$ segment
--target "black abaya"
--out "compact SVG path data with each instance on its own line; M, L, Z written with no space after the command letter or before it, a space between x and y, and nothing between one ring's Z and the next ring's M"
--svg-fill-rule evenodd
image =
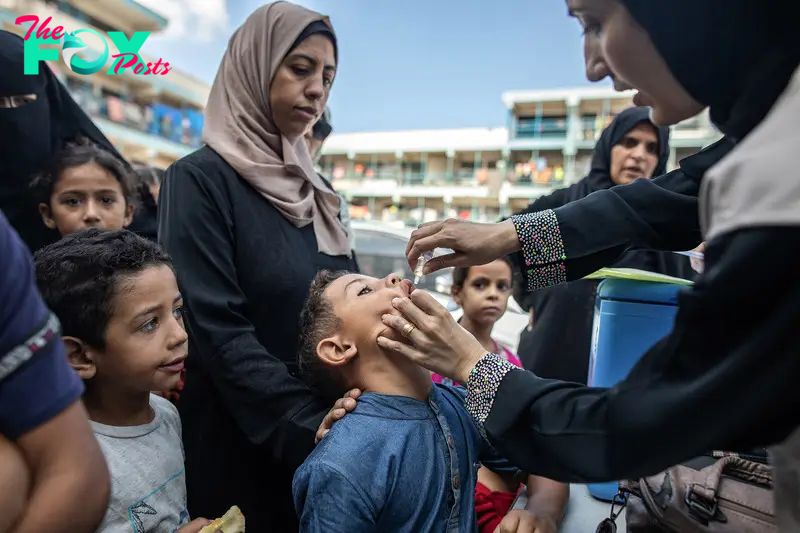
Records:
M796 393L800 364L796 335L800 328L800 253L794 244L800 240L800 225L784 213L780 225L765 224L738 206L729 214L747 222L709 238L705 259L706 268L693 287L681 293L673 332L646 352L627 378L611 389L590 388L571 383L542 379L531 373L512 369L475 368L478 383L498 383L495 390L470 390L469 398L487 398L492 402L487 418L476 411L475 417L497 449L515 463L538 474L562 481L602 481L650 474L712 449L743 449L780 443L800 425L800 397ZM610 189L546 214L549 232L554 215L560 232L577 237L572 241L581 245L578 254L565 237L563 246L525 272L531 289L540 285L548 260L560 282L588 273L630 241L648 241L663 249L688 249L701 240L697 215L681 218L695 198L704 170L732 149L749 162L747 179L725 185L743 186L736 194L749 194L755 203L773 193L759 188L758 161L767 173L779 168L785 181L795 153L775 152L775 143L797 146L796 130L786 124L792 117L770 112L777 103L797 106L798 88L784 102L776 98L786 90L800 63L800 48L793 45L792 19L773 6L741 0L620 0L649 35L680 84L711 111L713 121L727 137L682 170L659 179ZM704 196L701 203L705 224L720 206ZM594 242L589 230L602 220L604 230ZM756 143L746 142L757 126L765 129ZM535 232L537 240L555 241L555 235ZM671 198L671 204L658 210L657 198ZM527 239L528 253L539 251L537 242ZM627 219L641 221L632 227L614 224ZM789 137L784 139L768 136L777 129ZM581 208L573 217L564 216L564 210ZM796 492L781 497L790 498L796 512ZM674 39L678 27L688 38ZM762 76L765 66L772 68L770 76ZM623 218L604 219L620 211Z
M523 308L534 312L533 327L522 331L517 352L525 368L542 377L586 383L590 348L595 296L598 280L581 280L527 292L521 271L521 254L515 254L511 256L518 272L514 295ZM649 123L649 108L630 108L621 112L603 132L596 145L589 175L576 184L536 200L521 213L530 213L559 207L585 198L595 192L612 188L611 167L612 150L632 128L642 123ZM608 265L616 267L633 268L689 279L694 277L688 258L665 252L656 251L634 244ZM657 176L664 174L669 154L668 133L667 128L656 128L659 140L658 162L653 174Z

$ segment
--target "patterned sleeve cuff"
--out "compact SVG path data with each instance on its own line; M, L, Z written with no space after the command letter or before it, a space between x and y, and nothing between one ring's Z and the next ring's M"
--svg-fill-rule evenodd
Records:
M538 212L511 216L520 243L525 264L525 276L527 280L527 289L530 293L535 290L566 282L565 251L557 217L552 209Z
M482 436L486 438L484 424L489 415L498 389L503 379L508 372L517 368L502 357L493 353L487 353L475 366L470 374L466 385L467 393L465 405L467 411L476 424Z

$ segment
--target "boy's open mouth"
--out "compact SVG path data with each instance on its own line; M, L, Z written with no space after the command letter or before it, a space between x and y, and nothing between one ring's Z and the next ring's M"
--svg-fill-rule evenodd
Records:
M405 294L406 297L410 296L411 294L415 289L414 285L411 281L407 279L404 279L399 282L399 285L402 289Z

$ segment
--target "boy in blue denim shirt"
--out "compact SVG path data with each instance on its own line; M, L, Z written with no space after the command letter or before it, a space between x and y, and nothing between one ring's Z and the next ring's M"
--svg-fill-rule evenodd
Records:
M408 361L385 353L375 342L379 335L395 336L381 321L382 314L393 313L392 298L408 296L413 289L411 283L395 276L379 279L348 273L322 272L317 275L302 315L302 334L298 366L312 385L332 399L341 397L345 391L356 386L364 391L353 413L338 421L295 474L293 482L294 501L303 532L364 532L371 531L407 533L479 531L474 508L474 491L481 463L502 476L519 477L519 471L497 456L481 436L463 406L465 394L462 388L431 383L430 372ZM542 519L539 531L554 531L548 519ZM525 521L537 527L539 520L528 515Z

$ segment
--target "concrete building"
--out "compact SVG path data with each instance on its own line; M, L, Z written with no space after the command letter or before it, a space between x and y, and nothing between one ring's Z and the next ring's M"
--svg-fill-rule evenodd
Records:
M332 135L325 145L319 168L353 204L353 217L406 222L410 225L447 216L459 216L476 220L492 220L526 206L531 199L578 180L587 173L595 140L617 112L631 105L631 94L614 92L611 88L584 88L554 90L510 91L501 96L507 110L506 127L347 133ZM60 60L47 63L103 131L128 159L163 167L194 150L201 142L203 111L209 92L209 85L173 68L167 75L134 75L130 69L120 76L106 76L107 68L89 76L76 74ZM49 27L62 26L68 31L90 27L102 35L119 30L129 36L136 31L162 32L169 21L133 0L0 0L0 27L22 35L31 24L15 25L16 18L22 15L37 15L41 21L51 18ZM718 138L706 114L672 128L670 166ZM88 46L95 50L103 44L86 39ZM112 54L118 53L110 39L106 39ZM143 57L144 62L160 59Z
M165 75L135 75L130 68L118 76L106 75L107 67L92 75L81 75L74 73L61 59L47 64L67 86L74 97L126 158L163 167L194 150L199 145L203 122L202 112L209 93L209 85L174 68ZM63 26L65 31L89 28L106 37L108 31L122 31L128 36L137 31L148 31L156 34L166 29L168 20L133 0L0 0L0 28L22 35L26 33L31 23L16 26L15 21L21 15L36 15L42 23L51 16L49 27ZM99 55L101 45L94 36L86 38L84 42ZM111 40L106 38L110 51L108 68L114 63L110 56L119 52ZM143 55L142 61L155 63L158 59Z
M632 93L618 93L609 88L583 88L535 91L511 91L503 94L502 99L508 111L506 127L333 134L325 144L320 169L354 205L353 217L383 220L405 220L410 224L452 216L481 220L493 220L525 207L532 199L581 179L588 171L594 145L601 132L618 112L632 105ZM720 137L705 114L671 128L670 169L680 160Z

